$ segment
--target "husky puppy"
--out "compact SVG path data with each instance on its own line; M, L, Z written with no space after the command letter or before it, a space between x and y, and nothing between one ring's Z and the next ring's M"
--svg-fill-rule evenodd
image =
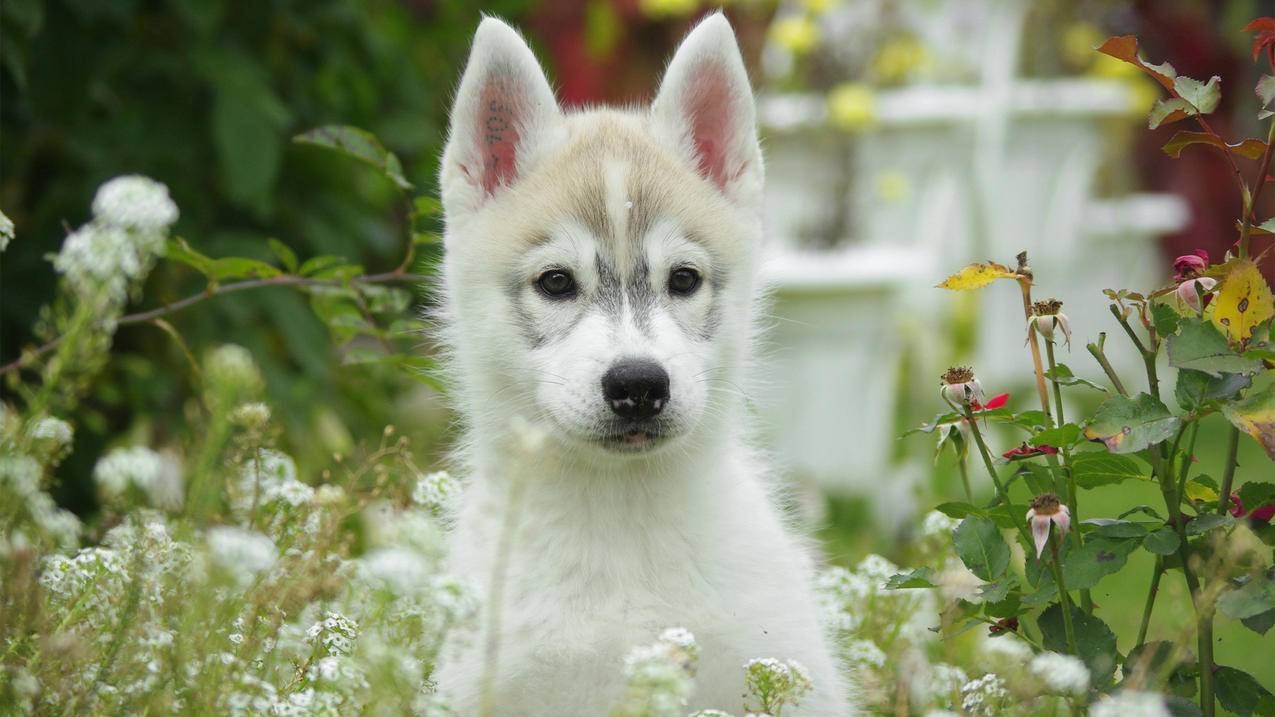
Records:
M650 108L563 111L531 51L515 30L491 17L481 21L456 98L440 176L446 224L444 331L466 439L459 451L469 481L455 518L448 567L475 587L485 605L477 632L448 646L437 679L458 715L605 716L624 696L624 656L634 646L650 644L664 627L685 627L697 637L701 658L687 712L708 707L743 713L745 661L760 657L797 660L809 670L815 688L784 715L852 715L846 689L822 628L812 590L813 561L774 506L766 469L746 440L744 369L750 358L755 308L754 266L760 246L763 170L748 79L729 21L717 13L700 22L678 48Z

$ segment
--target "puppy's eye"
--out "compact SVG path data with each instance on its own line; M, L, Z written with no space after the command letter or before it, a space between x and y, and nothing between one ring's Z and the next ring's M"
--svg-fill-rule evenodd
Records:
M673 270L670 274L668 285L670 293L675 295L688 296L694 293L699 287L701 283L701 276L696 270L688 267L684 267Z
M557 299L568 298L576 292L576 285L574 279L570 273L561 269L553 269L542 273L536 283L539 289L548 297Z

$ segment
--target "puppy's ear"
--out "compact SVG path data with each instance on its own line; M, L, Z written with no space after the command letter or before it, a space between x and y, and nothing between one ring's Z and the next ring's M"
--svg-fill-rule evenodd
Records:
M755 201L761 188L763 169L755 122L754 102L747 75L731 26L723 15L715 13L699 23L682 42L669 65L652 108L652 122L657 135L690 162L702 176L711 181L731 200L742 203Z
M478 27L451 113L448 143L443 156L440 181L443 201L450 220L463 219L505 188L515 183L562 132L562 114L546 78L531 50L516 31L498 19L486 16Z

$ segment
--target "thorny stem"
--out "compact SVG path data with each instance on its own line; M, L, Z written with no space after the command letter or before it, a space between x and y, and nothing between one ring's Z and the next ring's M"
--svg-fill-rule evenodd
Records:
M1244 204L1238 243L1239 247L1239 257L1243 259L1248 257L1252 225L1255 219L1253 211L1264 188L1272 159L1272 145L1275 141L1275 121L1272 122L1268 131L1267 145L1259 163L1257 176L1252 193L1247 193L1247 187L1244 187L1242 192Z
M1080 521L1078 503L1078 492L1073 473L1070 467L1070 446L1062 446L1063 464L1061 470L1067 482L1067 497L1072 520L1078 525ZM1050 375L1056 377L1052 381L1057 420L1057 425L1061 426L1065 424L1061 387L1057 380L1057 367L1053 339L1046 338L1044 342ZM1091 591L1086 588L1080 591L1082 609L1088 614L1092 614L1093 606ZM1084 542L1080 530L1074 530L1073 541L1078 548L1083 546ZM1058 470L1057 457L1050 456L1054 468Z
M1240 431L1233 424L1230 428L1226 461L1220 489L1217 509L1218 515L1223 515L1228 511L1233 481L1237 466L1237 459Z
M1128 392L1105 354L1104 349L1106 334L1104 332L1099 334L1099 342L1086 344L1087 349L1103 369L1109 379L1118 393L1123 396L1128 396Z
M1051 418L1051 413L1048 394L1043 373L1041 355L1037 339L1037 333L1034 325L1030 323L1032 312L1031 287L1032 283L1032 275L1027 263L1027 252L1021 252L1018 256L1018 282L1022 297L1024 314L1028 327L1028 341L1033 362L1038 394L1042 408L1048 422Z
M1157 354L1155 333L1150 336L1152 344L1150 348L1137 335L1126 318L1116 305L1112 304L1109 308L1112 314L1117 320L1135 345L1143 360L1148 379L1149 393L1159 400L1159 383L1156 362Z
M429 280L427 276L403 272L402 267L391 272L355 277L348 280L338 279L320 279L291 275L284 275L261 279L253 279L209 288L204 291L160 307L123 316L115 323L120 326L147 322L172 314L216 296L251 289L276 286L341 286L347 284L374 284L423 283ZM0 367L0 376L30 365L34 360L58 348L64 339L65 333L30 351L24 353L15 360Z

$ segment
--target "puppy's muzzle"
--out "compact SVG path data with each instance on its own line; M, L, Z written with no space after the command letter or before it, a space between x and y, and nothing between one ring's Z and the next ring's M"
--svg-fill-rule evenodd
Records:
M653 361L642 359L625 359L614 364L602 377L601 384L604 399L613 412L622 418L635 421L653 418L661 412L667 404L670 397L670 378L664 368Z

